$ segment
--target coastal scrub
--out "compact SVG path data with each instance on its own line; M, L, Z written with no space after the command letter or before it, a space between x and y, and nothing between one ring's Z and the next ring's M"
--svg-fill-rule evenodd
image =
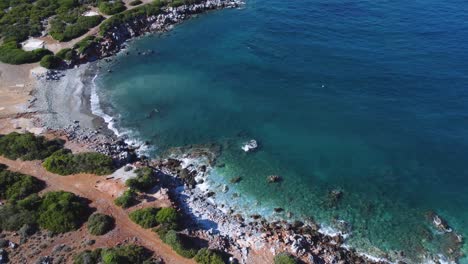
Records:
M0 136L0 154L10 159L35 160L40 160L46 158L51 155L55 152L63 147L63 141L57 139L53 140L48 140L41 136L36 136L31 133L22 134L14 132L7 135Z
M72 154L70 150L66 149L61 150L56 152L45 160L43 164L44 168L51 172L56 173L60 175L68 175L80 173L90 173L98 175L104 175L112 173L114 169L112 158L103 154L94 152Z
M297 260L292 256L286 253L281 253L277 255L276 255L274 259L274 264L298 264Z
M94 213L96 214L91 215L88 220L87 227L90 234L98 236L106 234L108 232L114 228L115 221L114 218L108 215L103 214L99 213Z

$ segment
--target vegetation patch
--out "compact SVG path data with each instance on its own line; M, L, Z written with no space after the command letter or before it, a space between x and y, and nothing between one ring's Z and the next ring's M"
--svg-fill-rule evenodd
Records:
M154 263L152 260L152 253L147 249L141 246L133 245L124 245L111 248L97 249L92 251L88 250L82 252L74 257L74 264L96 264L100 263L107 264L145 264Z
M188 5L197 4L201 3L201 0L174 0L169 3L169 6L174 7L178 7L184 5Z
M200 264L224 264L225 262L222 257L220 253L216 252L216 251L205 248L201 248L197 253L194 258L195 261Z
M143 192L148 190L152 188L157 183L157 179L152 169L148 167L141 167L143 168L138 168L135 172L137 176L134 178L128 179L126 182L126 186L133 189Z
M186 258L192 258L196 255L197 251L190 246L190 242L187 237L177 233L175 230L169 230L161 239L167 244L176 252L180 255Z
M48 171L62 175L68 175L80 173L90 173L98 175L103 175L110 174L114 171L114 167L113 163L112 158L103 154L94 152L84 153L72 154L70 150L64 149L56 152L49 157L44 161L43 165Z
M55 55L58 57L63 60L71 61L75 55L75 51L73 49L67 48L65 48L61 50Z
M28 208L22 206L24 205L19 203L17 204L13 204L9 203L0 207L0 227L2 230L13 231L18 231L22 226L27 225L37 225L37 212ZM39 199L36 195L35 198Z
M274 259L274 264L295 264L299 263L294 257L286 253L281 253L277 255L276 255Z
M21 45L14 41L4 42L0 47L0 61L5 63L17 65L19 64L32 63L40 61L43 56L53 53L48 50L42 48L31 51L26 51L21 48Z
M51 155L55 152L63 147L63 141L59 140L48 140L41 136L36 136L31 133L22 134L14 132L7 135L0 136L0 154L10 159L35 160L40 160L45 158Z
M133 0L135 1L131 1L129 4L132 6L136 6L142 4L142 1L140 0Z
M38 179L31 176L19 173L6 170L4 166L1 166L0 171L0 199L7 200L13 202L23 199L32 194L41 191L45 187L45 183Z
M82 16L80 14L72 17L72 21L68 21L62 17L58 17L54 19L51 23L50 34L53 38L59 41L68 41L74 39L83 35L89 31L92 28L100 24L103 19L103 16ZM69 19L71 17L66 17Z
M48 69L55 69L59 68L63 61L59 57L52 55L46 55L41 59L40 64L41 66Z
M113 15L122 12L126 10L125 4L122 1L118 0L112 0L114 1L106 0L101 0L99 4L98 5L99 11L107 15Z
M118 206L125 208L128 208L138 203L137 196L136 192L134 190L130 189L128 190L127 190L120 196L114 200L114 203Z
M115 219L111 216L99 213L95 213L89 217L87 224L87 227L90 234L98 236L106 234L108 232L114 228L115 223Z
M145 209L141 209L131 212L129 216L131 220L139 225L144 228L150 228L154 227L159 224L158 223L157 218L157 214L159 210L156 208L143 208Z
M160 8L166 4L160 0L156 0L152 3L143 5L130 10L125 11L121 13L115 15L105 20L100 26L100 34L103 35L107 32L113 28L124 24L134 20L138 18L156 15L160 14Z
M73 48L74 49L78 51L78 54L83 54L90 48L94 46L98 43L99 39L93 36L88 36L86 37L74 45Z
M38 222L41 227L56 233L62 233L72 231L78 229L84 222L89 214L89 208L83 199L72 193L61 191L56 192L49 192L45 194L40 205Z

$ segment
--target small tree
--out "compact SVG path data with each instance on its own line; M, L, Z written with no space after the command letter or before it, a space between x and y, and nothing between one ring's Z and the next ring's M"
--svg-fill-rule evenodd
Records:
M55 69L59 68L62 62L62 61L59 57L52 55L46 55L41 59L40 64L41 66L48 69Z
M221 255L217 252L206 248L201 248L197 253L194 258L195 261L200 264L223 264L225 263Z
M141 209L131 212L129 216L131 220L144 228L150 228L154 227L158 224L157 217L158 209L156 208L143 208L145 209Z
M114 200L114 203L118 206L120 206L124 208L128 208L138 203L137 196L136 192L134 190L130 189L128 190L127 190L119 197Z
M114 218L110 216L103 214L99 213L95 213L89 217L88 222L87 224L89 233L97 236L106 234L108 232L113 229L114 225Z

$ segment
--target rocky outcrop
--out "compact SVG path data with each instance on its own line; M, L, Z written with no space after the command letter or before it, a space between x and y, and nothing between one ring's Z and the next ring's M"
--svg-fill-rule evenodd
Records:
M70 68L77 64L81 64L87 62L112 56L125 47L125 42L131 39L145 34L151 32L164 32L169 30L175 25L195 15L211 10L226 8L234 8L243 5L243 2L239 0L207 0L198 4L184 5L177 7L163 7L160 14L156 15L142 15L137 17L130 21L121 24L112 28L106 32L101 40L88 48L78 60L73 61L70 65ZM152 52L145 52L141 55L147 55Z

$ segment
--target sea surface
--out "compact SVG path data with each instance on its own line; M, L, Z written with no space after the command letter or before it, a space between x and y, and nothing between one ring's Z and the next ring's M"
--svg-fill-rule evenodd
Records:
M375 256L397 255L413 263L424 262L424 256L449 255L450 248L455 249L452 235L436 231L427 215L431 210L446 219L455 232L468 238L468 4L460 0L434 1L338 0L249 0L244 8L211 12L190 20L161 35L155 34L131 42L129 48L110 63L102 63L103 69L112 68L112 74L104 70L95 80L99 106L119 132L133 139L151 142L149 154L155 156L174 146L211 143L222 144L223 150L219 162L226 166L216 168L210 178L212 188L219 189L221 184L229 184L229 193L216 195L219 200L247 213L260 213L270 218L287 217L273 212L273 207L282 207L297 219L309 217L323 224L323 231L340 230L340 219L349 223L348 245ZM261 148L255 153L244 153L241 149L242 143L251 139L257 139ZM268 185L266 177L274 174L283 177L282 183ZM333 190L342 190L343 197L334 202L328 193ZM229 183L230 178L241 176L243 181L235 185ZM137 54L149 50L155 52L146 56ZM461 251L468 254L466 242Z

